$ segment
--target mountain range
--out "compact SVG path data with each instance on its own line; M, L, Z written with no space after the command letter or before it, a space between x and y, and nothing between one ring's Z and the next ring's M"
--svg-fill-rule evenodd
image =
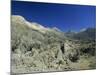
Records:
M68 31L70 32L63 32L59 29L56 27L52 28L46 27L35 22L30 22L28 21L23 17L19 15L12 15L11 18L11 53L12 51L11 60L12 64L11 69L13 73L22 73L39 72L57 71L65 71L74 70L91 69L95 69L96 65L95 67L96 60L95 62L95 43L96 29L94 28L86 28L86 29L76 33L77 32Z

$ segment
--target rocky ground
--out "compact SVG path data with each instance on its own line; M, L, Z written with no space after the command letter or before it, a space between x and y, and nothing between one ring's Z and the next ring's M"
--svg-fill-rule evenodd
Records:
M43 26L36 23L32 23L27 21L22 17L17 15L18 16L14 15L12 17L11 23L12 21L11 28L11 48L12 46L11 53L12 51L11 58L11 69L12 73L26 73L43 72L60 71L65 71L80 70L91 69L95 69L96 67L96 59L95 54L96 50L95 45L95 39L93 38L94 39L89 38L84 40L76 39L76 35L75 38L67 36L67 33L65 36L65 33L61 32L59 29L55 28L49 28L43 27ZM77 34L79 35L78 32Z

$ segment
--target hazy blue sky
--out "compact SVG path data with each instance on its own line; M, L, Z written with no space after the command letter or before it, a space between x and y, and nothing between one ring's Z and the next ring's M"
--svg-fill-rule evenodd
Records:
M81 29L91 27L95 27L96 23L96 8L95 6L91 6L77 5L61 4L47 3L31 2L16 1L12 1L12 15L19 15L23 16L27 20L32 22L36 22L46 27L56 27L63 31L73 30L74 31L79 31Z

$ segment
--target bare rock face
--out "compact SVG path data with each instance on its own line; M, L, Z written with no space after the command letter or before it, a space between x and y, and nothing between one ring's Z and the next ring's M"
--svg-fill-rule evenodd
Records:
M23 73L40 72L57 71L62 71L66 70L67 71L71 70L86 69L91 69L95 68L95 57L90 54L90 52L85 53L80 50L83 50L83 44L79 41L74 40L76 39L70 39L66 37L64 33L59 30L51 28L47 28L39 24L34 22L34 23L29 22L25 20L22 16L17 15L13 15L11 21L11 48L12 54L11 59L12 65L11 67L12 73ZM92 44L93 46L90 48L88 49L93 49L93 52L95 48L94 45ZM78 66L82 66L87 63L86 62L89 63L84 67L80 67ZM83 64L81 63L83 60L86 61ZM86 60L85 57L86 57L85 55L89 56L87 58ZM91 62L91 60L94 60L94 61ZM87 49L88 47L84 48ZM86 42L85 44L87 44ZM90 46L90 43L89 44ZM77 66L79 67L76 67Z
M12 15L11 17L11 21L18 23L18 22L21 23L25 22L25 20L22 16L18 15Z

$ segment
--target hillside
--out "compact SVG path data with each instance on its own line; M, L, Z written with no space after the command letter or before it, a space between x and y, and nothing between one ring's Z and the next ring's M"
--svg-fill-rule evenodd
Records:
M84 30L80 30L82 31L76 33L74 32L67 32L64 34L68 37L79 40L95 40L96 38L96 29L94 28L88 28Z
M93 30L89 29L85 30L87 31L80 32L76 34L77 33L72 33L71 35L67 33L65 33L55 27L53 28L47 28L42 25L39 24L34 22L30 22L25 19L21 16L17 15L12 15L11 20L11 53L12 51L11 59L12 67L11 65L12 73L22 73L39 72L56 71L68 71L75 70L90 69L94 69L96 68L95 63L96 63L95 54L95 41L92 40L95 40L95 33ZM86 41L81 41L82 39L84 40ZM92 39L91 41L88 39ZM79 39L80 37L81 39L81 40ZM84 37L82 36L85 36L85 38ZM91 32L91 36L90 34Z

